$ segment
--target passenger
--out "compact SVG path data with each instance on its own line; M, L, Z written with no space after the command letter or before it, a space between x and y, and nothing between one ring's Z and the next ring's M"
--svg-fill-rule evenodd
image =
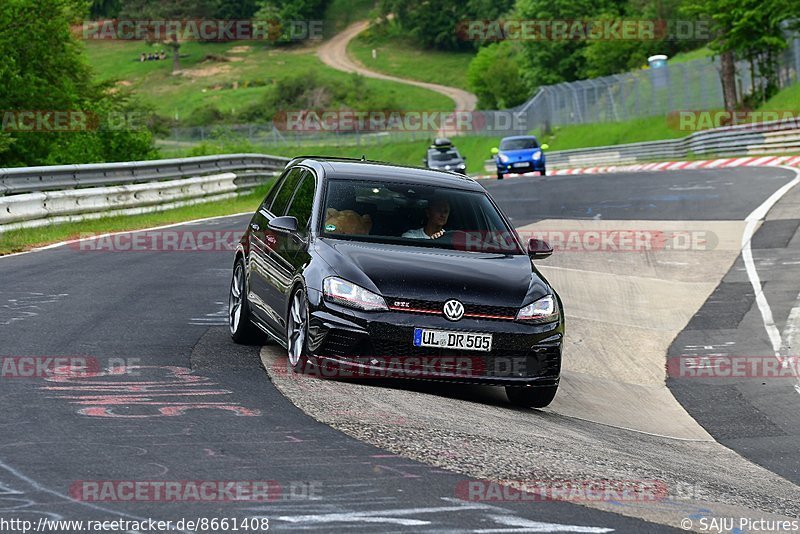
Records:
M402 237L416 239L436 239L442 236L445 232L444 227L447 223L450 211L450 205L448 200L444 198L437 198L430 201L426 210L426 220L424 226L420 228L409 230L402 234Z

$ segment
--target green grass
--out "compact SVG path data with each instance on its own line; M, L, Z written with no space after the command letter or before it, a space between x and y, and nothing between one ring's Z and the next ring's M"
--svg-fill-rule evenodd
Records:
M370 34L371 30L367 30L351 42L348 48L349 53L369 69L399 77L461 88L469 91L467 81L467 69L475 53L461 52L447 52L419 49L413 41ZM372 58L372 49L376 50L376 59Z
M762 111L791 111L796 115L800 114L800 82L784 89L767 101L767 102L758 108Z
M272 185L273 179L249 193L234 198L146 214L129 216L114 216L78 222L52 225L41 227L0 232L0 255L23 251L48 244L76 238L88 233L103 233L147 228L209 217L255 211Z
M324 65L316 56L315 49L306 47L282 49L267 48L257 42L208 43L188 42L181 46L181 54L187 56L181 59L182 73L172 75L172 60L138 62L140 52L160 50L160 46L148 46L145 42L122 41L90 41L86 43L87 54L99 80L119 80L119 84L128 88L152 106L160 115L183 121L201 107L214 104L221 112L233 114L262 100L269 87L278 80L304 72L313 72L320 80L336 84L346 82L352 75L334 70ZM365 79L363 83L379 97L391 98L399 109L429 109L452 110L454 105L450 99L432 91L381 80ZM207 59L210 55L228 60Z
M683 63L709 57L713 55L713 52L706 46L686 52L681 52L670 58L667 59L669 64Z
M671 127L665 117L656 116L622 122L574 125L553 128L553 132L549 135L539 135L540 142L549 144L549 150L565 150L590 147L679 138L691 133Z

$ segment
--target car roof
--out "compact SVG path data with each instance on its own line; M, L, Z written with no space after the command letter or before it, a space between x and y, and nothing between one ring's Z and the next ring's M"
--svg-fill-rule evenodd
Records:
M295 158L289 165L302 164L321 170L324 174L325 179L373 180L384 182L396 182L455 188L482 192L484 189L474 179L454 172L405 166L382 162L355 160L340 158L322 158L312 157Z
M501 141L512 139L536 139L536 136L532 135L520 135L516 136L512 136L504 137Z

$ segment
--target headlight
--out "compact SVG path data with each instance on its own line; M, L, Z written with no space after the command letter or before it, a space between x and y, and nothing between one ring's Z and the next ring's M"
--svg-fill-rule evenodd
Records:
M458 164L458 169L460 170L464 170L466 168L465 164L460 164L459 166Z
M542 155L541 151L538 151L533 154L533 160L540 160Z
M501 162L506 163L510 160L509 159L507 155L501 153L501 154L498 155L498 157Z
M558 316L558 307L555 299L553 295L548 295L520 309L515 319L519 320L544 323L556 320Z
M349 307L368 311L388 309L384 299L380 296L355 284L339 278L333 277L329 277L324 280L324 287L323 294L325 300Z

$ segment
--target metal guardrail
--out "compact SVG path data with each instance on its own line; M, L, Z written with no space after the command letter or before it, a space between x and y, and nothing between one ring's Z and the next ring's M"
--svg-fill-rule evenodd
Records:
M578 166L636 163L651 161L680 159L699 156L744 156L756 154L768 154L800 152L800 122L790 121L772 121L752 125L746 124L713 129L697 132L681 139L657 141L559 151L548 151L547 156L548 167L555 168Z
M94 164L49 166L0 169L0 196L34 192L155 182L230 172L237 174L237 186L243 189L254 186L259 176L282 169L288 162L288 158L255 154L232 154L189 158Z
M34 227L63 222L79 221L109 215L126 215L144 213L232 197L244 190L252 189L284 168L290 159L256 154L235 154L192 158L97 164L33 167L13 169L0 169L0 233L13 229Z

